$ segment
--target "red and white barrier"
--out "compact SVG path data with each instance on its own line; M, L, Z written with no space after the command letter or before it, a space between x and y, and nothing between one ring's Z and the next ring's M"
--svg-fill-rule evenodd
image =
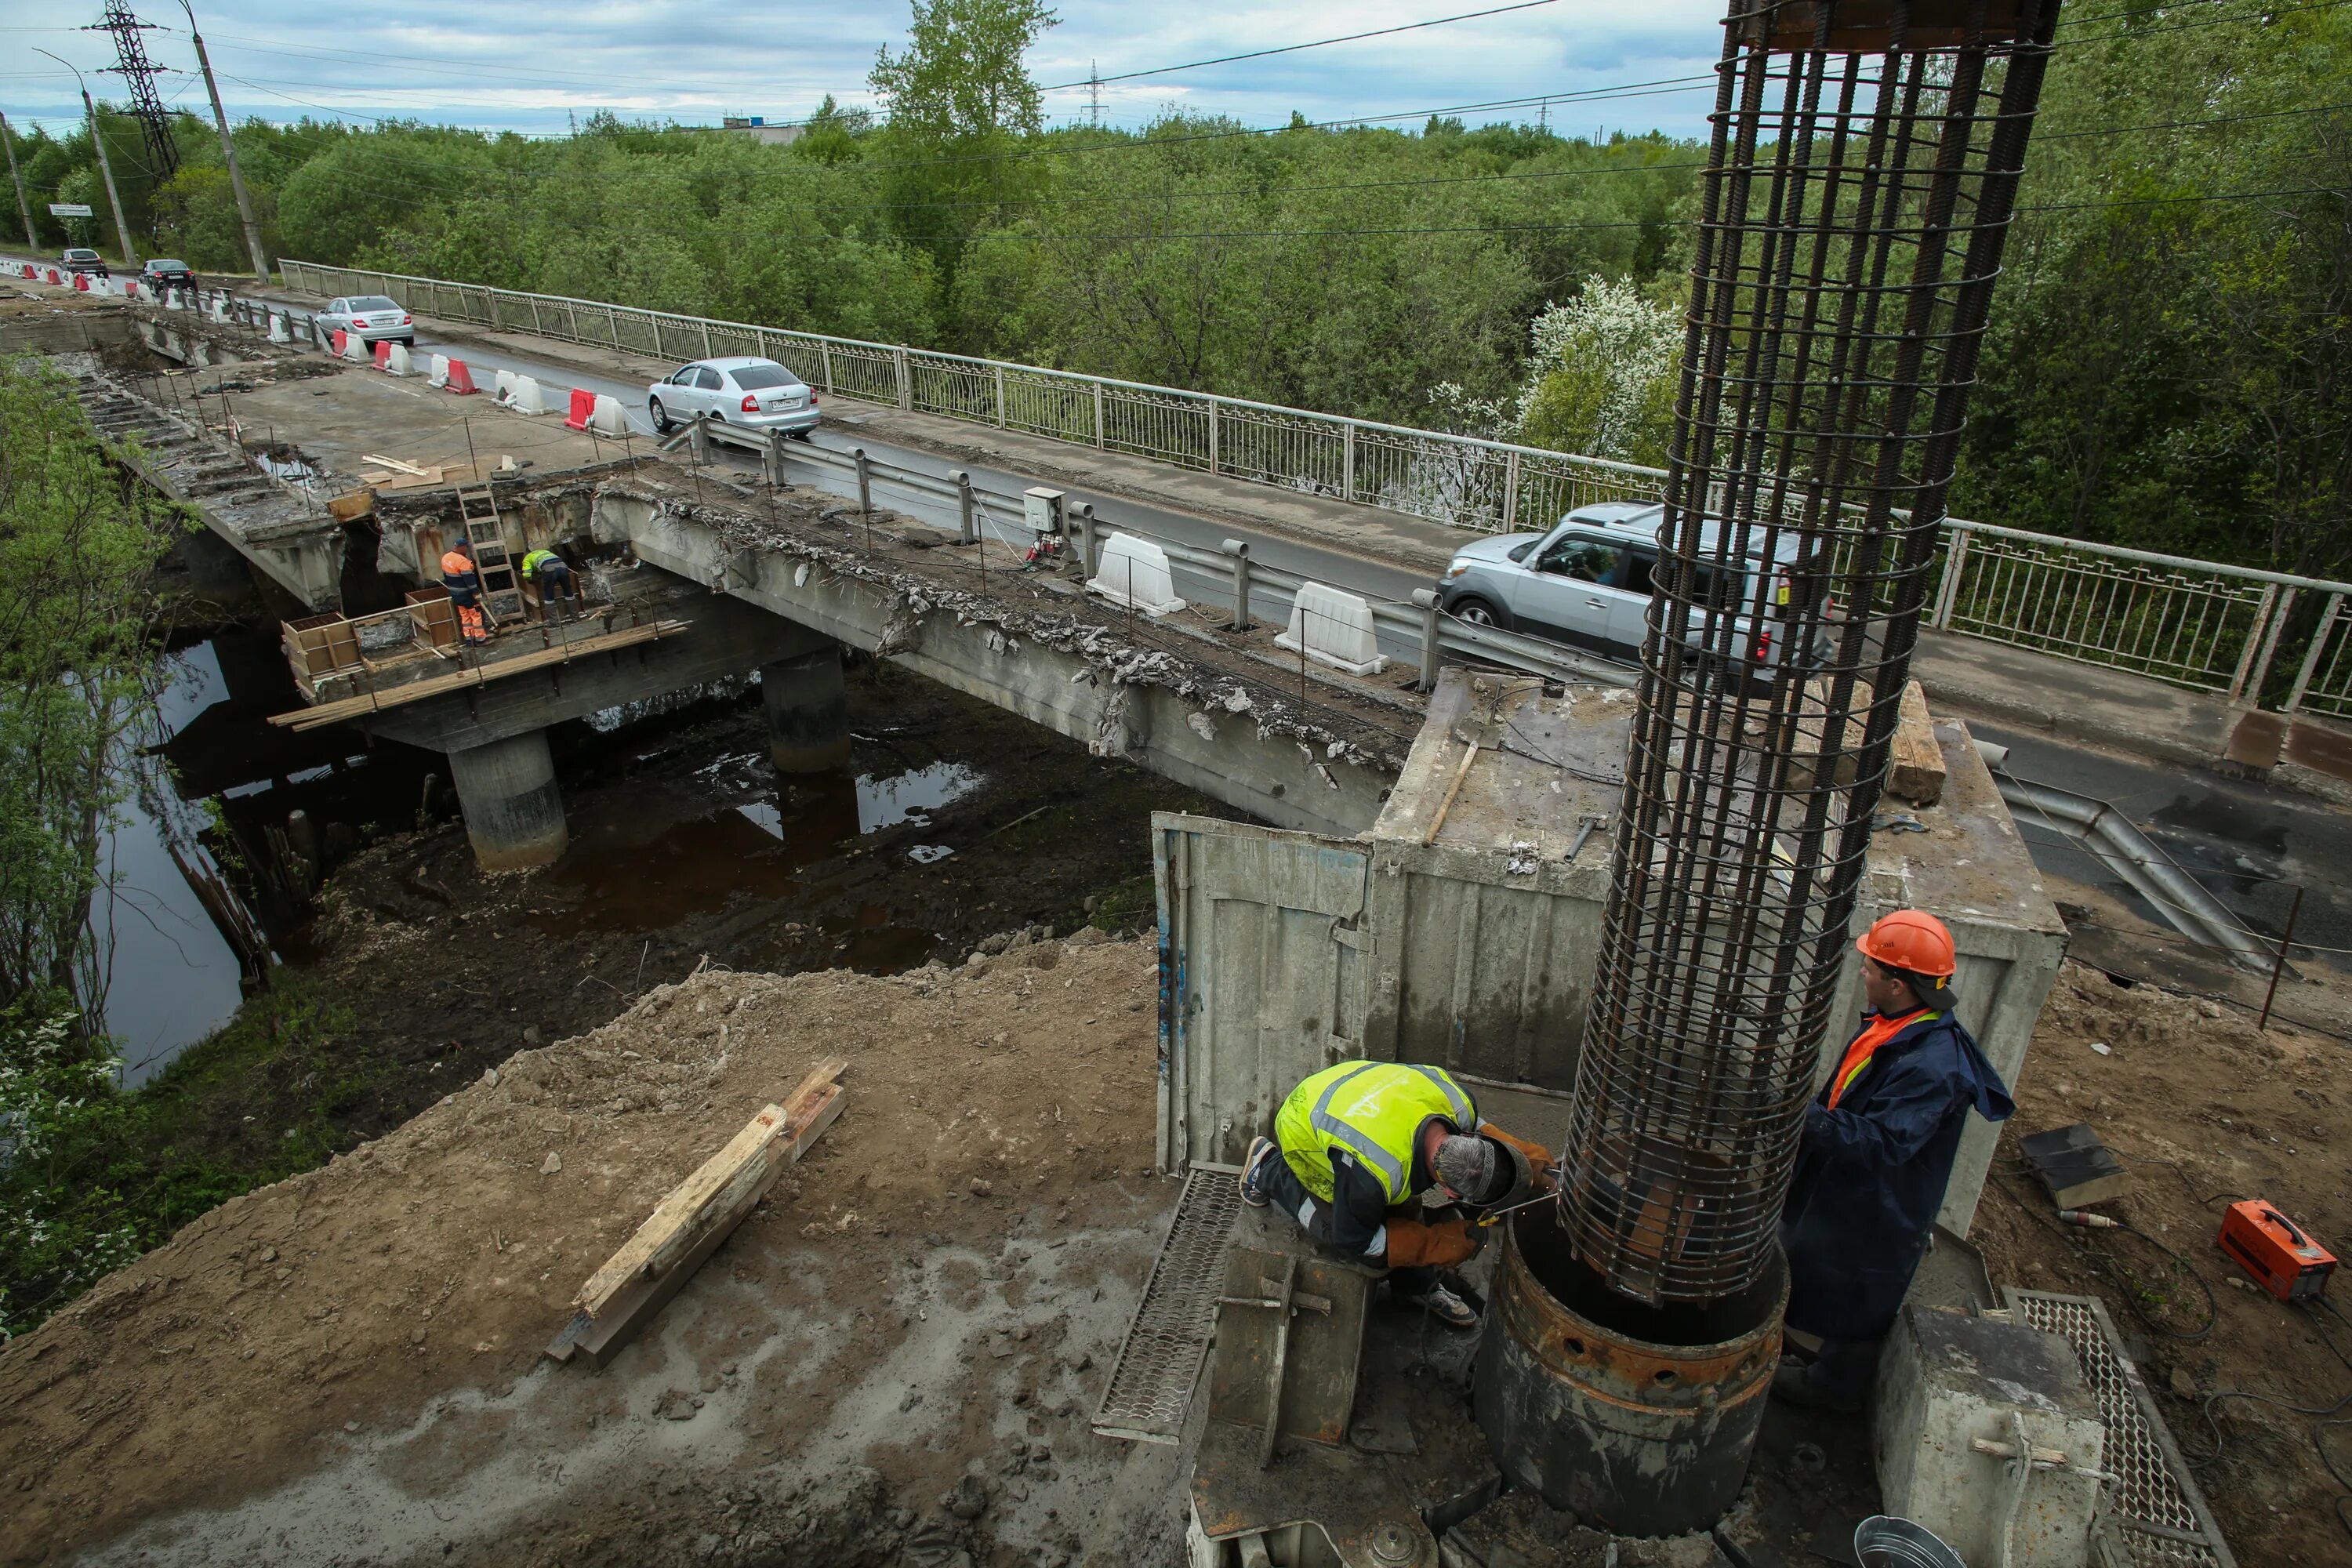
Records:
M373 345L373 357L375 368L381 371L388 369L392 344L387 341L378 342Z
M337 357L344 356L350 334L344 329L337 329L332 331L330 342L331 353Z
M361 334L354 331L342 338L341 353L346 360L363 364L372 363L372 356L368 346Z
M462 360L450 359L447 363L446 390L456 395L475 395L478 390L471 376L469 369Z
M564 422L566 428L577 431L585 431L589 429L596 401L594 394L587 389L572 388L569 395L569 412Z
M47 270L46 281L53 286L58 284L62 281L58 269L52 268Z
M88 274L78 273L74 275L73 286L77 291L87 293L90 290L90 283Z

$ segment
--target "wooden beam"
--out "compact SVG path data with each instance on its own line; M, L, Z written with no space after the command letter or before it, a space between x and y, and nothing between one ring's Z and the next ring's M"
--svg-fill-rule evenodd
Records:
M821 1129L820 1115L828 1122L838 1102L834 1083L847 1064L838 1059L821 1062L782 1104L766 1106L733 1139L669 1194L637 1231L583 1286L575 1303L596 1317L626 1280L658 1272L689 1249L707 1219L733 1207L741 1206L745 1193L762 1194L782 1165Z
M299 731L350 720L538 669L682 633L689 624L664 619L541 649L517 657L272 716L268 722Z
M362 461L374 463L383 468L415 477L423 477L427 470L419 466L380 454L363 453L361 458Z
M783 1105L765 1108L754 1127L772 1112L782 1112L782 1131L772 1135L761 1152L720 1185L695 1224L666 1233L649 1250L639 1247L654 1219L589 1282L593 1287L628 1256L644 1257L605 1292L593 1315L583 1305L542 1352L559 1363L583 1362L601 1369L659 1312L756 1207L783 1167L796 1162L840 1112L843 1090L829 1079L844 1066L834 1060L822 1065ZM710 1169L709 1162L680 1191ZM585 1301L591 1292L584 1287L579 1300Z
M1920 684L1915 680L1906 683L1900 695L1897 725L1891 742L1887 792L1919 805L1931 806L1939 803L1947 779L1947 770Z

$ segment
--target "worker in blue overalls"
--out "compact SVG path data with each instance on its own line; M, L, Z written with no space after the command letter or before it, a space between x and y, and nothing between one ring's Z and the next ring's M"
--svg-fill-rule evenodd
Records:
M1790 1280L1786 1326L1821 1342L1814 1358L1789 1357L1774 1377L1773 1397L1801 1405L1856 1413L1864 1405L1882 1345L1904 1300L1942 1202L1969 1110L1998 1123L2015 1109L2005 1084L1955 1014L1956 948L1944 922L1923 911L1902 909L1881 919L1858 942L1866 1008L1862 1026L1806 1113L1799 1159L1780 1224Z

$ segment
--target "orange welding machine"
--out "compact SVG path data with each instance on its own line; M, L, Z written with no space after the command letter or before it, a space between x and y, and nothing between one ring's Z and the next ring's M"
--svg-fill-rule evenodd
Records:
M2242 1267L2263 1289L2281 1300L2292 1301L2321 1296L2337 1259L2267 1202L2242 1200L2228 1206L2218 1239L2219 1246Z

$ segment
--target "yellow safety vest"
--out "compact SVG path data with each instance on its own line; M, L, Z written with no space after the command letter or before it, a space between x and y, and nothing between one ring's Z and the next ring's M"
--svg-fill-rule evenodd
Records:
M1343 1149L1380 1179L1391 1205L1408 1198L1415 1136L1429 1117L1444 1117L1463 1132L1474 1131L1478 1122L1473 1099L1442 1068L1404 1063L1343 1062L1305 1079L1286 1098L1276 1116L1275 1133L1287 1163L1309 1193L1328 1203L1334 1194L1331 1152Z

